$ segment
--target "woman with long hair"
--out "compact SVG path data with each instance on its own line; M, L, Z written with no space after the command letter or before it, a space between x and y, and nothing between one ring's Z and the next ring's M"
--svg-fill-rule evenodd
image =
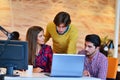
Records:
M26 35L26 41L28 41L29 58L28 61L29 65L33 65L34 69L33 67L33 72L50 72L51 70L52 57L53 53L51 47L49 45L45 45L44 40L45 39L44 35L44 31L42 27L38 26L33 26L29 28Z

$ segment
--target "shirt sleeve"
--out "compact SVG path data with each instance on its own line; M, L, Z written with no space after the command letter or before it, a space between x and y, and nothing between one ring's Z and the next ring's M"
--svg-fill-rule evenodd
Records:
M46 45L45 52L46 50L46 54L43 55L46 56L47 56L47 64L45 70L45 72L51 72L52 59L53 53L51 46Z
M47 42L51 36L49 32L49 30L50 24L48 24L46 28L45 38L45 42Z
M52 61L53 53L51 46L49 49L49 56L48 54L49 60L49 65L48 63L49 67L49 71L51 72Z
M108 62L107 58L106 58L102 60L100 66L98 74L98 78L101 78L102 80L106 80L107 71L108 67Z

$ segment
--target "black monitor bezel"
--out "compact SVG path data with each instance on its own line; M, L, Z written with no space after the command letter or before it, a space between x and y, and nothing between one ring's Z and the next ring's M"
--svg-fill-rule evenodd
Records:
M4 45L3 49L1 50L2 52L1 54L5 54L3 53L4 52L4 48L6 48L7 45L11 45L12 44L12 45L22 45L24 47L24 53L23 54L24 54L24 57L22 61L17 60L15 61L15 64L16 62L19 62L19 64L23 65L23 67L19 67L19 65L17 65L18 67L15 66L13 66L14 70L27 70L28 69L28 43L26 41L18 41L18 40L0 40L0 44ZM0 57L0 67L6 68L10 66L11 67L11 65L7 65L7 64L2 65L3 64L2 61L4 62L4 60L1 59L1 57ZM9 59L7 60L8 61L8 63L11 61ZM12 53L11 54L12 55ZM14 61L13 62L14 63ZM13 64L11 63L11 64ZM2 64L1 63L2 63Z

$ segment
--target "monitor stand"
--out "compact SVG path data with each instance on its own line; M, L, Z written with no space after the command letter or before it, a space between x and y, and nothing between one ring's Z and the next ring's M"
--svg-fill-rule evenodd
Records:
M13 66L9 66L7 67L6 68L6 74L0 74L0 80L4 80L4 76L14 77L18 77L20 75L13 74L14 68Z

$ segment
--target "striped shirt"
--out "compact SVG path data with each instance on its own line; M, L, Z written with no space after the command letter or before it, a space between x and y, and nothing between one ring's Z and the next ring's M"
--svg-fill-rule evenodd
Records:
M106 80L107 71L108 67L108 61L106 56L103 55L105 54L103 54L98 51L97 51L95 55L96 56L92 56L94 57L90 60L87 56L85 59L84 70L86 70L90 72L91 77L95 77L100 78L103 80ZM78 53L79 54L85 54L85 51L83 50Z

